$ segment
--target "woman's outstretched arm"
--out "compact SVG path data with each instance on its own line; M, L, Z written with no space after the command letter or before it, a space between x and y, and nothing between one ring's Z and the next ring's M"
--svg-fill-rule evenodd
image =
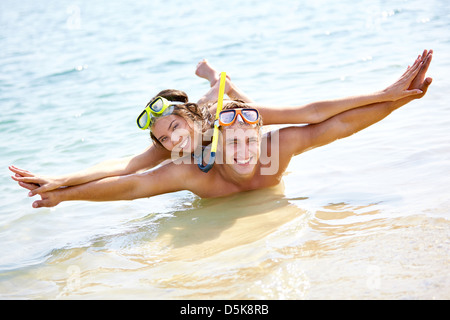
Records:
M150 169L161 163L163 161L170 158L170 153L164 149L156 146L151 146L141 153L137 155L120 159L108 160L102 162L89 168L73 173L66 174L58 176L47 176L32 173L26 170L11 166L9 168L15 175L11 178L18 182L39 185L35 192L37 193L50 191L62 187L73 186L78 185L108 177L127 175Z
M369 94L311 103L301 106L279 107L281 106L263 106L256 104L250 104L258 108L262 116L265 125L274 124L316 124L324 121L336 115L349 110L376 103L382 102L395 101L411 96L416 95L419 90L408 86L407 78L406 78L409 69L393 84L383 90ZM433 50L429 51L425 50L422 55L418 57L416 61L421 62L428 68L432 56Z

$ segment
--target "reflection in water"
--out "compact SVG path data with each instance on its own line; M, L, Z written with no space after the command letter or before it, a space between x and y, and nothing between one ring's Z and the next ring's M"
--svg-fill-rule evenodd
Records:
M83 298L215 299L304 299L327 298L394 298L405 297L405 290L410 290L412 284L421 290L413 296L431 298L435 290L446 292L449 282L445 271L449 271L449 228L444 218L434 219L421 215L389 217L384 214L379 204L355 205L348 203L336 203L313 208L309 198L286 198L282 185L272 188L249 192L229 197L208 200L195 198L184 201L177 211L166 213L152 213L143 218L129 221L119 234L99 236L83 247L69 247L53 250L45 263L30 272L26 269L7 275L21 292L9 289L18 296L46 298Z

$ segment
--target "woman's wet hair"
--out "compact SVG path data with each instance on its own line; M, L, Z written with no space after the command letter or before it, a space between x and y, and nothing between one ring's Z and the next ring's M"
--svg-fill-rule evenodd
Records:
M168 100L174 102L179 102L186 103L188 102L188 98L187 94L183 91L174 89L167 89L160 92L154 97L149 101L151 102L157 97L163 97Z

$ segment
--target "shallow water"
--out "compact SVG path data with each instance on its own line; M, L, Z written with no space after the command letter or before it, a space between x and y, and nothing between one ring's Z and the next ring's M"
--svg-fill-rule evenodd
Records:
M414 1L339 1L282 1L262 3L254 1L196 2L197 6L181 1L137 1L132 4L118 1L76 1L72 3L21 1L0 1L0 149L0 163L4 169L0 177L0 299L42 299L138 298L155 299L450 299L450 225L448 221L450 210L450 109L446 96L450 66L450 3L443 1ZM11 164L44 174L55 174L76 171L106 159L122 157L142 151L149 143L149 137L135 127L135 118L150 97L165 87L185 90L193 102L209 89L206 81L193 75L197 62L206 57L217 69L225 71L254 100L266 103L297 104L379 90L394 81L425 47L436 51L428 74L435 79L426 97L403 107L378 124L351 137L293 158L281 186L220 199L200 199L187 191L128 202L104 203L69 202L52 209L31 209L32 200L10 178L7 166Z

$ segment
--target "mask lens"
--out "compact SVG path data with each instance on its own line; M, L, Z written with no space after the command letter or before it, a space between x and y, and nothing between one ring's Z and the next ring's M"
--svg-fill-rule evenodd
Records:
M162 100L163 99L158 98L155 102L152 103L150 108L151 108L152 112L153 111L157 113L162 111L161 110L163 109L164 104Z
M144 128L147 124L148 118L148 114L145 110L139 117L137 123L138 121L138 125L140 128Z
M242 110L242 114L245 118L248 121L252 122L256 122L258 119L258 114L256 110L246 109L247 110Z
M232 123L235 117L235 113L234 110L229 110L231 111L224 111L220 113L220 121L224 124L228 124Z

